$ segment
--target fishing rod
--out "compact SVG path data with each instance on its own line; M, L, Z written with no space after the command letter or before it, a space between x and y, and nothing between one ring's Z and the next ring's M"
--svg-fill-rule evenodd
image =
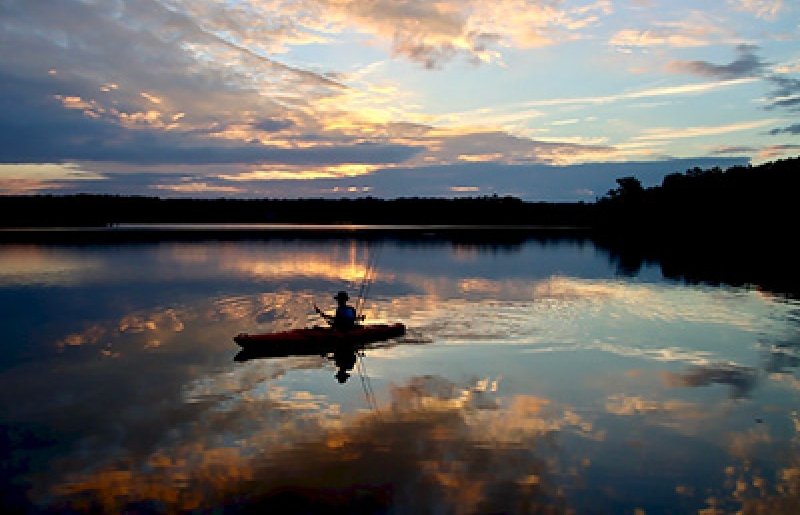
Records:
M367 251L367 263L363 279L360 286L358 298L356 304L356 313L361 314L369 294L370 287L376 275L378 257L380 253L381 248L380 246L376 247L369 243L368 242Z
M357 368L368 407L379 416L380 412L374 391L372 387L370 379L366 369L366 364L364 358L364 354L361 352L357 352Z
M358 298L356 304L356 313L362 317L364 316L362 312L369 294L370 287L376 276L378 258L381 249L380 245L376 248L371 242L367 244L367 262L364 274L359 290ZM358 352L356 368L359 374L362 387L368 407L379 416L380 414L376 397L367 370L363 352Z

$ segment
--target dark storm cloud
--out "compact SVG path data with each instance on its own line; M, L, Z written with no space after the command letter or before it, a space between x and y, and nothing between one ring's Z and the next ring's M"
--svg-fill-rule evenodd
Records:
M723 80L735 79L745 77L760 76L767 67L767 63L763 61L756 53L759 47L752 45L740 45L736 47L736 51L739 55L735 60L728 64L721 65L699 60L691 61L674 61L669 64L670 69L681 72Z

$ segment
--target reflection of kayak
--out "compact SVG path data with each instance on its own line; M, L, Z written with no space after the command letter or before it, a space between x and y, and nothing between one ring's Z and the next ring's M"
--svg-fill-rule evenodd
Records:
M395 324L374 324L355 327L347 331L341 331L330 328L318 327L263 334L249 334L243 333L234 337L234 341L244 349L261 353L274 353L274 355L284 355L318 353L323 353L333 350L338 345L359 345L386 340L405 334L405 326L399 322Z

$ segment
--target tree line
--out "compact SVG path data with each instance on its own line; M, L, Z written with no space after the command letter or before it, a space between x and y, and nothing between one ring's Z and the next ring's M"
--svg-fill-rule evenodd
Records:
M734 235L783 234L795 225L797 196L800 189L800 157L751 166L737 166L724 170L717 168L706 169L694 168L682 173L666 175L660 185L645 189L635 177L624 177L616 180L618 187L596 202L596 227L606 232L638 233L647 232L662 237L666 235Z
M590 219L591 204L582 203L567 203L525 202L515 197L493 196L448 199L442 198L412 198L382 199L371 197L352 199L186 199L128 196L78 194L62 196L48 195L0 197L0 223L7 227L76 226L107 226L116 224L163 223L302 223L325 224L405 224L504 225L585 226Z
M726 169L693 169L665 176L661 185L646 188L634 177L619 177L616 188L594 202L557 203L547 202L528 202L509 196L491 196L460 198L411 198L383 199L371 197L352 199L189 199L87 194L11 196L0 197L0 225L6 227L38 227L55 226L98 227L130 223L254 223L499 225L591 228L602 235L665 235L758 232L780 232L794 225L794 203L800 181L800 157L753 166L739 166Z

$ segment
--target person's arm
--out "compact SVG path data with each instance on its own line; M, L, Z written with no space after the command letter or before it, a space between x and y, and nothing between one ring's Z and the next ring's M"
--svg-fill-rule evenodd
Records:
M325 319L325 320L330 322L334 319L334 315L329 315L325 313L314 303L313 305L315 312Z
M353 317L354 322L364 321L365 320L366 316L362 314L358 314L355 308L351 308L354 319Z

